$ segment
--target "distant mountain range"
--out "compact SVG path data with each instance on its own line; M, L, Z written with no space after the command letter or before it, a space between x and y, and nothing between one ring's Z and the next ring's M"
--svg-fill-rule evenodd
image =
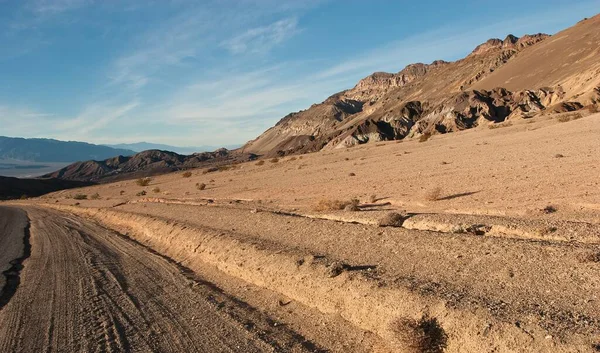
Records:
M137 142L139 143L119 144L111 144L104 145L112 148L125 149L131 150L136 152L140 152L150 150L158 150L174 152L178 154L185 155L190 155L194 153L207 152L215 151L220 148L225 148L231 150L241 147L241 145L237 145L215 146L206 145L191 147L192 146L185 147L181 147L162 144L151 143L147 142Z
M20 138L0 136L0 160L14 160L34 162L60 162L67 163L85 160L102 160L120 155L127 156L135 154L135 151L128 149L114 148L106 146L73 141L60 141L52 139L30 138Z

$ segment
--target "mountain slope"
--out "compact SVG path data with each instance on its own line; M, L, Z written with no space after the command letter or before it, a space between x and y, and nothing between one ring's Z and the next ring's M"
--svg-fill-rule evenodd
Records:
M73 141L61 141L50 139L42 139L34 138L30 139L20 138L16 138L0 136L0 159L10 159L35 162L72 162L81 160L98 159L103 159L119 155L131 155L136 152L126 149L117 149L105 146Z
M315 151L325 148L334 148L382 140L400 139L425 134L446 133L519 118L528 118L551 108L558 111L574 110L596 101L598 82L597 59L600 15L551 37L544 34L527 35L520 38L510 35L503 40L491 39L479 46L465 58L454 62L436 61L431 64L412 64L396 74L376 73L364 78L353 88L336 94L304 111L290 114L260 136L243 147L243 151L267 155L281 155ZM541 78L537 81L526 78L504 88L503 83L509 81L513 75L521 77L517 70L525 71L534 66L540 75L556 78L551 80ZM575 44L566 47L559 45L560 41ZM575 51L566 55L564 49ZM578 85L571 82L586 82Z

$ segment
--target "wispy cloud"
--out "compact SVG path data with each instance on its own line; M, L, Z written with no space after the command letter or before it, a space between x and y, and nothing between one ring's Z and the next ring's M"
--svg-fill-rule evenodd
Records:
M84 6L92 4L95 1L91 0L34 0L30 5L32 12L42 15L49 15L56 14L80 8Z
M298 19L294 17L280 20L269 25L265 26L248 29L245 32L225 41L221 42L221 46L229 50L232 54L251 53L265 53L275 46L284 42L292 37L300 31L298 27Z

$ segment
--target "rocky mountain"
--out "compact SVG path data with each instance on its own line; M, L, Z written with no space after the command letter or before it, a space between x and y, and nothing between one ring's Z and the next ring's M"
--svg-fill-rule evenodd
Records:
M430 64L421 63L409 65L398 73L377 72L361 80L353 88L333 95L320 104L316 104L305 110L287 115L274 126L242 147L242 151L264 155L282 155L315 151L327 148L346 147L374 141L402 139L428 134L440 134L518 119L524 119L548 112L560 112L596 107L600 102L600 19L599 15L552 36L544 34L525 35L521 39L509 34L505 39L491 39L475 48L468 56L455 62L437 61Z
M6 159L35 162L72 162L81 160L98 159L103 159L118 155L132 155L136 152L126 149L117 149L105 146L73 141L62 141L51 139L29 138L17 138L0 136L0 160Z
M0 199L12 199L24 197L33 197L40 196L44 194L60 190L80 187L92 185L94 183L87 182L64 180L52 178L42 179L21 179L17 178L0 176Z
M148 150L129 156L119 156L99 161L92 160L74 163L57 171L43 176L45 178L57 178L67 180L105 182L156 175L191 168L217 166L232 163L251 160L255 158L255 154L233 152L223 148L212 152L206 152L189 155L181 155L173 152L157 150Z

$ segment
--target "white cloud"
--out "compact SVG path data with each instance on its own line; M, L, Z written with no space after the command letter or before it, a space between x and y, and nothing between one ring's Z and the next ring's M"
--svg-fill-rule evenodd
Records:
M272 49L276 45L280 44L289 39L300 31L298 27L298 19L294 17L280 20L269 25L265 26L248 29L245 32L225 41L221 42L221 46L227 49L233 54L240 54L248 52L253 53L265 53Z

